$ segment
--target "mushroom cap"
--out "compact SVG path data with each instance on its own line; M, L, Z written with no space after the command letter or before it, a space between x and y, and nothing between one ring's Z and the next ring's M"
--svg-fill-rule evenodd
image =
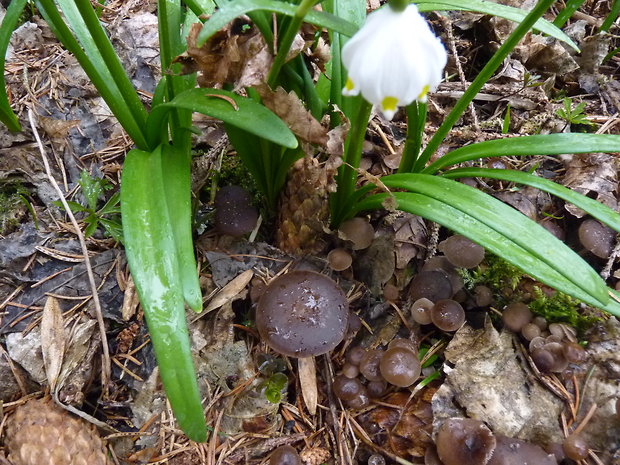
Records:
M442 424L437 433L436 442L438 456L445 465L463 465L468 464L483 465L487 464L496 446L496 440L493 434L487 426L482 422L474 419L450 418Z
M501 435L496 435L496 448L491 458L488 462L488 465L557 465L557 461L554 455L546 452L539 446L527 442L519 439L511 438Z
M612 229L593 219L587 219L580 225L578 230L579 240L585 248L595 255L601 258L608 258L612 251L614 245L616 234Z
M416 353L409 349L404 347L391 347L384 353L380 363L380 372L384 379L391 384L400 387L407 387L413 384L417 379L421 372L421 366Z
M373 227L366 219L359 217L354 217L342 223L338 230L340 238L346 240L353 242L353 250L359 250L364 249L370 246L374 237L375 232Z
M258 303L256 313L256 325L262 339L274 350L285 355L296 357L308 357L326 353L333 349L343 340L348 326L349 310L347 299L340 287L329 277L312 271L296 270L276 278L270 282Z
M421 298L426 298L434 302L452 297L453 293L452 285L446 273L441 270L434 270L430 271L423 271L417 274L412 280L410 286L410 298L415 301Z
M460 235L453 235L438 245L438 249L443 252L448 260L455 266L465 268L473 268L479 265L484 258L485 254L484 248L465 237Z
M516 333L520 332L525 325L532 321L533 315L526 304L522 302L515 302L508 305L504 310L502 314L502 320L506 328Z
M431 309L430 313L433 324L443 331L456 331L465 323L465 311L459 303L450 299L443 299L436 302L434 306Z
M352 263L352 257L350 253L345 249L341 248L337 248L330 251L327 256L328 263L331 268L335 271L343 271L350 267Z
M220 233L235 236L241 236L252 231L256 225L258 218L257 210L251 204L251 196L246 190L239 186L222 186L216 194L214 203L216 208L215 219L216 228Z
M292 446L288 445L284 445L276 449L272 454L269 461L269 465L302 465L302 461L300 456L297 452Z

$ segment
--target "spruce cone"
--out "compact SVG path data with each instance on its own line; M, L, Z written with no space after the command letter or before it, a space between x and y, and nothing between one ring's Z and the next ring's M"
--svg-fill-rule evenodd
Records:
M109 465L102 441L93 427L82 420L73 416L53 403L50 398L49 399L31 400L18 408L8 421L6 437L6 443L9 453L9 460L15 465Z
M335 191L335 184L336 164L330 161L321 166L316 158L306 156L295 163L290 170L287 183L281 196L279 216L279 225L276 238L278 247L288 253L298 255L318 253L325 248L325 236L329 221L329 193Z

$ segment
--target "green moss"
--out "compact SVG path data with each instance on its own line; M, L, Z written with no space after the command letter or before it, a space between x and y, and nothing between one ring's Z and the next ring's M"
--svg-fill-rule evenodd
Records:
M584 315L581 310L581 301L560 292L556 292L553 296L548 296L538 287L533 288L534 299L528 305L531 311L535 314L543 317L550 323L558 322L567 323L573 326L579 331L586 329L601 319L593 316Z
M28 192L20 185L14 184L3 185L0 191L0 235L5 235L14 231L19 225L21 220L26 214L27 208L24 202L24 192Z
M493 292L495 296L501 299L506 289L515 290L518 286L524 276L523 272L514 266L497 256L487 252L484 262L478 267L472 270L464 269L458 269L461 277L463 279L466 289L471 290L478 285L484 285L490 288Z

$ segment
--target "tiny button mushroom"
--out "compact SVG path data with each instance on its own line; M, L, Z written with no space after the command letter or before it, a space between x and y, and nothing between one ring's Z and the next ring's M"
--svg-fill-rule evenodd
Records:
M252 206L250 194L246 190L239 186L224 186L219 189L215 198L215 208L216 206L215 221L216 228L220 233L235 236L241 236L252 231L256 225L258 218L257 210Z
M433 324L443 331L456 331L465 323L465 312L461 305L456 301L448 299L443 299L435 303L431 310L431 317Z
M284 445L276 449L272 454L269 461L269 465L302 465L302 461L300 456L297 452L293 447L288 445Z
M374 229L366 219L358 217L355 217L342 223L338 230L340 239L351 241L353 244L353 250L359 250L367 248L371 245L375 233Z
M380 372L384 379L391 384L400 387L407 387L413 384L417 379L421 372L421 365L415 352L407 348L397 346L388 349L383 355L380 362Z
M496 435L496 448L491 458L488 462L488 465L512 465L516 464L525 465L557 465L557 461L554 455L548 453L539 446L525 441L500 435Z
M352 257L350 253L346 250L342 248L335 248L328 253L327 258L329 266L335 271L343 271L350 267L352 263Z
M453 235L438 245L438 249L443 252L448 260L455 266L463 268L473 268L479 265L484 258L485 254L484 248L465 237L460 235Z
M502 320L506 328L516 333L520 332L525 325L532 321L533 316L527 305L521 302L516 302L508 305L502 313Z
M480 421L472 419L455 418L451 418L444 421L438 431L436 439L436 444L438 456L445 465L463 465L468 464L485 465L489 460L496 446L496 440L489 428Z
M572 433L564 440L563 445L563 449L566 454L566 456L573 460L578 461L583 460L587 458L589 453L589 448L587 443L580 434L576 433Z
M340 287L330 278L316 272L296 270L288 273L272 280L258 302L256 313L256 326L262 339L274 350L285 355L296 357L308 357L326 353L335 348L344 338L348 325L349 311L347 299Z
M587 219L579 226L578 233L580 242L588 251L601 258L608 258L612 251L614 245L616 234L612 229L593 219Z
M434 302L438 300L451 298L453 294L452 285L446 273L440 270L433 270L431 271L423 271L417 274L412 280L410 286L410 295L412 300L417 300L421 298L426 298Z

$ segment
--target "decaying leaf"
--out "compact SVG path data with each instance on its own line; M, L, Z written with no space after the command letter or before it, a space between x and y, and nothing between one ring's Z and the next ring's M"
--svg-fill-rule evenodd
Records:
M618 208L617 190L618 186L618 172L620 168L620 161L617 155L611 154L592 153L581 155L565 155L561 157L566 169L563 185L584 195L595 194L595 199L616 211ZM586 213L571 204L566 204L565 208L572 214L580 218Z
M198 35L203 25L199 23L191 25L187 40L188 46L186 54L177 57L175 61L183 64L185 72L189 73L199 71L198 84L202 87L220 87L225 83L233 84L237 88L259 85L266 81L267 74L271 66L272 56L262 36L255 27L251 26L240 17L218 32L201 47L196 45Z
M244 290L247 285L251 280L254 274L253 270L246 270L228 283L214 296L204 310L204 313L207 313L218 308L231 301Z
M327 129L318 122L306 108L298 96L292 91L287 93L283 88L279 87L273 92L266 84L261 86L255 86L261 96L264 105L280 117L295 134L305 141L323 146L326 146L328 140Z
M420 217L411 214L399 212L398 216L391 225L395 232L394 240L395 246L396 269L404 269L413 258L422 257L425 252L425 247L428 237L428 231L424 220Z
M56 387L62 366L66 343L63 314L56 298L49 296L46 301L43 311L41 323L41 346L46 375L51 391L54 392Z
M466 324L457 332L445 351L446 361L454 364L454 368L444 368L447 374L446 379L433 398L434 426L438 427L444 419L465 414L469 417L483 420L495 433L539 443L561 442L563 436L558 418L565 405L530 374L520 353L515 350L512 333L508 331L498 333L488 319L484 328L477 331Z

